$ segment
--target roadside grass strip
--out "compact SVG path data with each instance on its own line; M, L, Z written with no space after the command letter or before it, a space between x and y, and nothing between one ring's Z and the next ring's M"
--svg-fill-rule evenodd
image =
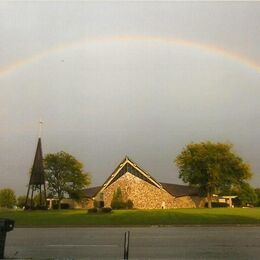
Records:
M12 210L0 209L0 218L6 218L15 219L15 227L41 227L92 226L146 226L157 225L161 226L168 225L260 225L260 208L216 208L210 209L205 208L201 209L183 209L137 210L114 210L108 214L88 214L86 210L60 210L38 211L32 211Z

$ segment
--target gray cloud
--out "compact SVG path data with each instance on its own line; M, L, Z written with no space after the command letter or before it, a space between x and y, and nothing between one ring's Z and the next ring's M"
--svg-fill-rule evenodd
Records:
M12 186L20 194L25 192L28 179L27 173L32 163L37 141L37 122L41 117L45 122L43 137L43 147L45 153L63 150L70 152L86 164L86 170L92 173L94 185L102 183L126 154L161 181L179 182L173 160L185 145L192 141L210 140L231 142L243 158L250 162L255 173L252 183L255 187L260 185L259 142L259 99L260 95L259 84L260 76L259 72L242 63L217 54L186 46L147 41L116 41L104 42L100 41L60 50L0 77L1 154L0 158L1 180L0 187ZM31 56L42 51L64 43L76 42L85 37L112 35L155 35L187 39L220 47L240 54L260 63L259 34L258 28L260 13L259 4L251 2L193 3L116 3L60 2L26 2L16 3L6 2L0 4L0 48L1 54L0 67Z

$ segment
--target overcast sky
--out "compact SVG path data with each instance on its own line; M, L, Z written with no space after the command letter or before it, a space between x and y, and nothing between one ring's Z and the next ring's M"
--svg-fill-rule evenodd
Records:
M251 165L255 175L250 183L256 187L260 185L260 3L256 2L105 2L28 2L0 1L0 116L1 120L0 135L0 188L10 187L16 190L17 194L25 194L29 177L28 173L33 161L38 135L38 122L41 118L45 122L42 137L44 154L63 150L70 153L83 162L86 170L92 174L92 185L101 185L126 154L159 181L175 183L181 183L174 162L175 158L188 143L208 140L232 143L236 152Z

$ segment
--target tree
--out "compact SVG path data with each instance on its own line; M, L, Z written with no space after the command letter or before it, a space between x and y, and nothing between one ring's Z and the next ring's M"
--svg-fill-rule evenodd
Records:
M122 192L120 187L119 187L114 191L113 196L111 203L111 207L114 209L122 209L124 207L123 203L124 205L123 199Z
M191 185L199 187L202 193L207 196L208 202L208 207L211 207L212 197L213 194L231 190L232 187L237 187L241 186L243 182L253 176L249 165L242 160L239 156L232 151L232 144L207 142L197 143L198 144L193 143L186 146L182 152L176 158L175 162L179 170L179 176L185 183L189 183Z
M37 192L33 198L33 204L35 209L41 209L42 205L42 201L40 200L42 200L41 195L39 192L38 193Z
M257 198L257 202L256 200L255 206L260 207L260 188L256 188L255 191Z
M133 203L130 199L124 200L122 192L120 187L119 187L114 191L113 196L111 203L111 207L114 209L132 209L133 207Z
M26 195L22 195L22 196L17 197L17 205L20 209L21 208L25 207L26 203Z
M244 182L234 191L234 195L237 195L239 199L241 202L242 206L253 205L255 205L257 201L257 195L254 189L248 183Z
M28 204L33 206L33 208L37 208L39 209L41 205L40 196L40 195L38 192L33 198L32 205L29 197L27 202ZM21 208L25 207L26 205L26 197L27 197L26 195L22 195L22 196L17 197L17 206Z
M11 208L14 206L15 206L16 202L16 198L15 193L12 189L8 188L6 188L1 190L0 191L0 207Z
M71 155L63 151L53 154L47 154L44 159L44 165L46 177L48 184L48 190L51 195L58 197L58 204L59 210L61 206L60 203L66 194L70 196L70 198L78 200L82 198L83 194L82 189L90 183L90 178L89 174L83 171L83 164L77 160Z

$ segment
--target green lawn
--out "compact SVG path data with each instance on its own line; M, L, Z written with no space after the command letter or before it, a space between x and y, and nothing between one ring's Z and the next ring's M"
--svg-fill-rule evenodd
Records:
M41 227L64 226L93 226L98 225L109 226L132 225L195 225L200 225L237 224L249 224L260 225L260 208L220 208L216 209L178 209L156 210L116 210L108 214L87 214L85 210L69 210L31 211L17 211L0 209L0 218L9 218L14 219L16 223L16 227Z

